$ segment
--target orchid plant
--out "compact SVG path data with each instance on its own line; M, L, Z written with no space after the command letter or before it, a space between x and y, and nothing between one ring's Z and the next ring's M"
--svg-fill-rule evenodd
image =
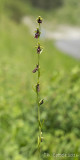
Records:
M39 41L40 36L41 34L41 30L42 18L39 16L37 19L38 27L35 32L35 37L37 40L37 47L36 52L38 57L37 60L37 64L33 71L31 72L36 73L37 71L37 81L36 88L37 100L38 114L38 124L39 128L38 141L38 149L39 159L40 159L41 145L42 140L43 142L42 129L42 123L40 117L40 107L44 102L44 100L42 99L40 99L40 55L43 49L41 46L40 42Z

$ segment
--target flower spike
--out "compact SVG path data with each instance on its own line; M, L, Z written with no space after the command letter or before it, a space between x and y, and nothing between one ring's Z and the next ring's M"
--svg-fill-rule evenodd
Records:
M40 113L41 115L40 110L40 104L41 106L44 102L44 99L41 99L40 101L40 92L39 94L40 90L40 55L43 50L43 48L40 43L39 40L39 38L41 34L41 28L42 18L39 16L37 19L38 27L35 32L35 34L34 38L38 39L37 40L36 53L37 51L37 64L33 71L31 72L36 73L37 71L37 82L35 88L37 97L37 101L38 113L38 118L39 126L38 124L39 128L38 143L38 147L39 157L40 159L41 142L43 141L42 132L42 127L43 123L41 122Z

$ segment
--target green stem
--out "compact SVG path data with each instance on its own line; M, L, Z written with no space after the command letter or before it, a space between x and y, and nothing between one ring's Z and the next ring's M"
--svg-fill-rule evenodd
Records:
M40 120L40 111L39 98L39 92L37 92L37 97L38 109L38 116L39 128L39 145L38 143L39 156L40 158L40 145L41 133ZM38 67L40 67L39 64L39 53L38 56ZM38 84L39 82L39 68L38 70Z
M39 60L40 60L39 57L39 53L38 56L38 68L40 67ZM39 68L38 70L38 83L39 81Z
M39 158L40 160L40 156L41 148L40 146L41 142L41 128L40 115L40 110L39 97L39 92L37 92L37 97L38 111L38 116L39 130L39 136L38 149ZM40 72L40 55L38 53L38 83L39 85ZM40 23L39 25L39 30L40 28Z

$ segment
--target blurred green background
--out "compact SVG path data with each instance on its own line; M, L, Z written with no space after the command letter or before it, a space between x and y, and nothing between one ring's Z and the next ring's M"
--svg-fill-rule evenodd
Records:
M43 26L47 22L51 25L57 25L66 23L66 24L78 26L80 25L80 0L48 0L39 0L41 1L33 0L0 0L0 160L38 160L37 153L37 140L38 128L37 115L36 94L33 89L35 86L37 79L37 75L31 73L37 62L37 56L35 47L36 45L36 41L29 31L29 28L25 25L21 21L24 16L28 16L31 17L33 23L36 23L36 19L40 14L43 18ZM44 140L42 144L42 149L41 156L43 160L53 160L57 159L62 160L79 160L79 156L74 156L73 154L80 155L80 61L73 58L63 53L56 48L52 40L41 39L41 43L44 48L43 52L40 59L41 69L41 75L40 79L41 85L41 98L45 98L45 102L41 108L41 120L44 120L43 131ZM67 156L62 158L53 156L54 152L56 154L61 153L68 154L72 154L72 157Z

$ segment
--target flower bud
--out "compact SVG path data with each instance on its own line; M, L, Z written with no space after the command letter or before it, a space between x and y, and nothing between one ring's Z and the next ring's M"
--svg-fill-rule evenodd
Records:
M44 138L42 137L41 137L41 141L42 143Z
M40 100L39 104L42 105L44 103L44 99Z
M37 21L39 24L42 23L42 18L39 16L37 19Z

